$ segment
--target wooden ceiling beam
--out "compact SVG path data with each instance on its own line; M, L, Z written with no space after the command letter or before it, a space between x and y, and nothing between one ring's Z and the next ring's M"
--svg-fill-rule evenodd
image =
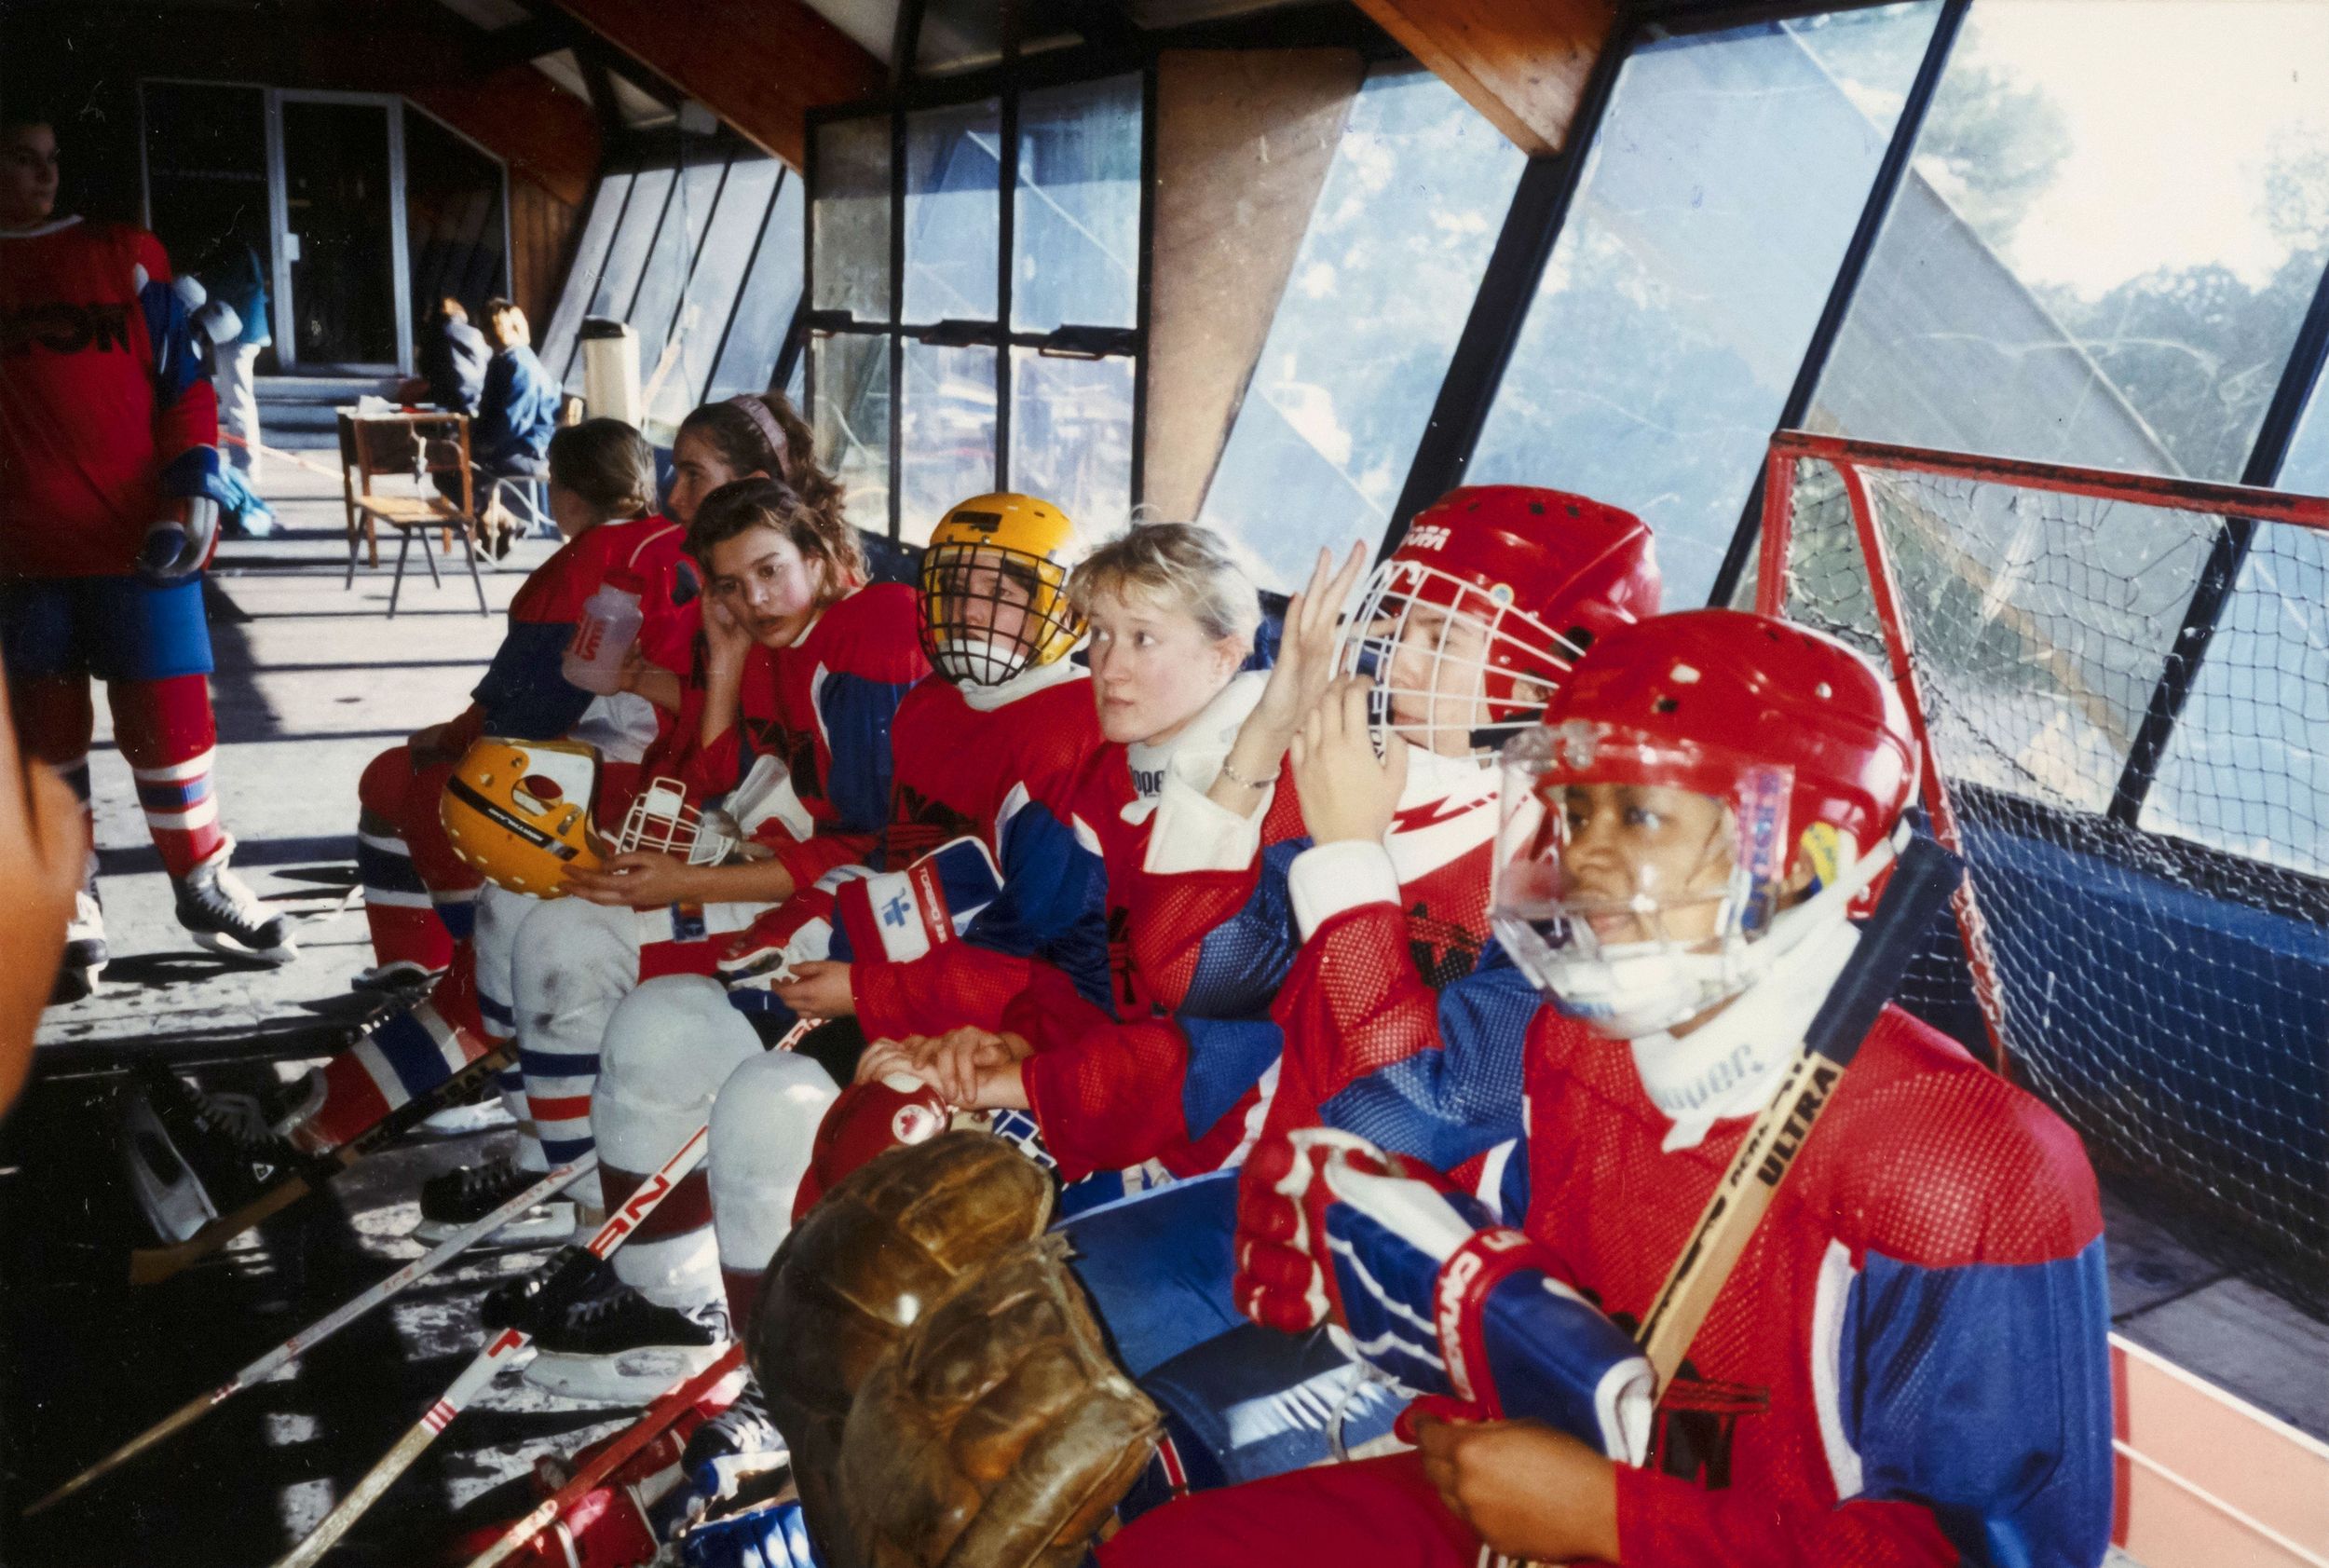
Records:
M877 60L800 0L691 0L685 26L674 26L668 0L558 0L563 9L680 90L700 102L749 140L799 170L805 162L806 114L810 109L879 94L886 85L886 72Z
M1611 0L1356 0L1359 7L1531 157L1559 151L1580 104L1591 70L1614 24L1615 11Z

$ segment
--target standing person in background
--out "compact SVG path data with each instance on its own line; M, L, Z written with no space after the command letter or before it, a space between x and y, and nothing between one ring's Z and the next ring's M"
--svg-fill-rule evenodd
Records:
M258 256L248 243L230 235L215 246L197 275L212 304L233 311L239 332L222 340L214 335L214 383L224 440L222 457L247 484L255 487L261 480L261 435L255 387L256 361L262 349L273 343L268 321L269 302Z
M283 916L269 911L227 866L234 842L222 825L211 777L216 734L207 679L212 664L200 581L231 489L219 465L215 392L205 376L163 247L143 229L53 216L59 183L58 142L48 117L17 102L0 119L0 621L18 737L24 749L57 769L87 801L92 675L105 682L118 749L131 768L151 836L175 888L177 919L200 945L226 954L280 964L296 954ZM85 997L108 957L92 866L73 918L58 994Z
M483 398L487 365L494 352L482 333L470 323L467 310L456 297L444 296L418 339L416 360L421 374L400 389L406 402L426 400L445 410L476 416Z

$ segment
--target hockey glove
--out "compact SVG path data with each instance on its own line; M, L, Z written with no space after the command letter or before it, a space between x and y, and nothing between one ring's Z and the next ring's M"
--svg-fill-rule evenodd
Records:
M1451 1399L1460 1419L1537 1419L1593 1444L1611 1456L1637 1464L1647 1448L1654 1382L1649 1365L1628 1336L1555 1274L1549 1253L1523 1233L1497 1223L1484 1207L1422 1166L1381 1152L1348 1134L1309 1128L1260 1145L1248 1158L1241 1186L1235 1290L1240 1310L1263 1326L1294 1332L1326 1323L1345 1349L1416 1394Z
M797 1500L771 1501L735 1514L707 1520L688 1529L678 1540L679 1561L687 1568L821 1568L810 1546L804 1515Z
M832 957L904 963L923 957L937 947L957 939L974 918L1001 893L1001 875L990 852L980 840L965 837L949 841L899 871L879 874L847 884L838 892L836 926L840 934Z
M797 964L827 959L832 941L834 896L820 886L801 891L756 917L750 925L725 943L716 961L719 978L731 989L749 988L770 989L792 981Z
M216 450L199 446L183 452L166 467L159 481L164 498L162 515L147 527L137 562L138 574L153 581L176 581L202 570L216 545L223 515L222 502L229 498L221 480Z

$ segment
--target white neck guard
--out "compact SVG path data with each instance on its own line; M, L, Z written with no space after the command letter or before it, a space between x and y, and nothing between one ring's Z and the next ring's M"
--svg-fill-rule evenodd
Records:
M1267 679L1265 672L1250 671L1236 675L1175 737L1163 743L1133 742L1125 748L1137 799L1124 811L1125 821L1138 822L1151 812L1163 790L1166 768L1181 748L1226 754L1233 743L1238 729L1259 702Z
M1068 681L1088 678L1088 672L1064 657L1050 663L1032 666L1001 682L990 685L965 683L957 686L967 706L982 714L995 711L1016 701Z
M1681 1038L1659 1031L1628 1042L1635 1068L1652 1102L1674 1123L1662 1146L1666 1152L1697 1147L1716 1120L1755 1114L1767 1102L1778 1073L1802 1050L1805 1032L1857 946L1858 930L1841 920L1830 930L1807 934L1704 1026Z

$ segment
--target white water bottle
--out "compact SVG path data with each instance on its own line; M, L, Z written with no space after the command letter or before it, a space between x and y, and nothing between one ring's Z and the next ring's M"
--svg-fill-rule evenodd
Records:
M566 681L581 689L601 695L611 695L620 690L625 660L642 627L644 619L640 593L604 581L585 602L572 638L563 656L561 673Z

